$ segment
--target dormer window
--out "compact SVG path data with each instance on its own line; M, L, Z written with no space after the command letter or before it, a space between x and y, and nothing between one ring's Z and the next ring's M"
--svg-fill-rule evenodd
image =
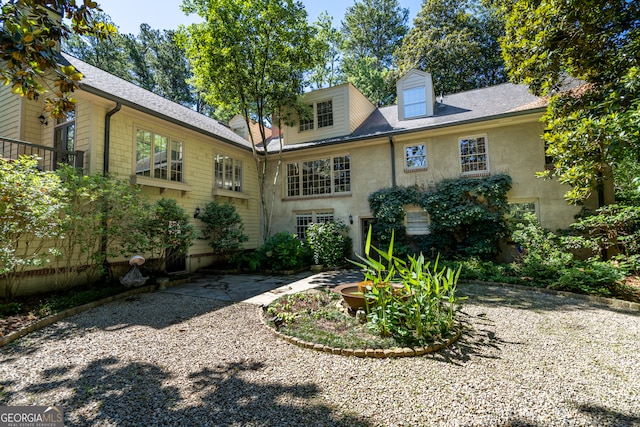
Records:
M333 111L332 100L317 103L317 114L318 128L327 127L333 125Z
M426 96L425 87L423 86L403 90L404 108L404 115L406 119L423 116L427 114Z
M412 69L397 81L396 86L398 101L398 116L399 120L407 120L433 116L436 109L435 106L436 99L431 74L420 70Z
M311 117L307 119L300 118L299 123L299 132L311 130L318 128L333 126L333 103L331 99L326 101L319 102L309 105L311 112Z

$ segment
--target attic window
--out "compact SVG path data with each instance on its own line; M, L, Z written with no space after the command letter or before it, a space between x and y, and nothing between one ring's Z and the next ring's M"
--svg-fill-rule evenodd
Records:
M425 85L417 87L403 90L404 110L404 117L407 118L419 117L427 114L426 96Z
M309 119L302 119L301 117L299 124L299 130L300 132L308 130L313 130L314 128L314 122L313 111L314 105L312 104L313 105L309 105L309 107L311 111L311 115Z
M328 101L320 102L316 104L317 110L317 116L318 128L332 126L333 124L333 120L332 101L330 100Z

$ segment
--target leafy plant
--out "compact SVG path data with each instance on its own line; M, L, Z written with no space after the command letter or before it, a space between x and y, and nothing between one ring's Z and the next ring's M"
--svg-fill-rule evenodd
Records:
M378 190L369 196L369 206L376 220L373 230L375 238L379 241L381 247L387 246L393 234L396 241L396 256L401 256L410 251L411 246L425 253L440 253L449 258L478 257L482 259L493 259L499 252L499 240L509 235L505 219L508 210L507 193L511 187L511 178L506 175L495 175L483 178L463 178L440 181L431 189L426 189L415 186L407 187L394 187ZM430 234L415 238L407 238L404 221L406 205L416 205L427 211L430 217Z
M21 304L17 302L11 302L4 304L0 304L0 317L2 317L20 313L22 310L22 304Z
M286 232L280 232L268 238L257 250L260 256L260 261L261 265L268 266L273 270L287 270L296 269L309 265L310 257L310 252L307 246L293 234Z
M152 214L146 221L145 228L150 246L149 249L153 257L157 259L157 266L160 271L165 271L165 263L169 256L178 256L186 254L193 242L195 235L194 230L183 208L178 205L175 199L162 198L155 203L152 210Z
M313 260L314 264L320 264L332 267L340 266L344 263L349 254L351 246L351 240L348 236L348 226L340 221L335 222L334 221L323 223L311 223L306 231L307 241L313 255Z
M46 246L47 240L60 235L61 214L65 206L64 197L65 191L55 173L40 171L36 160L31 157L23 156L13 161L0 159L0 272L5 282L4 291L5 297L10 300L16 294L21 282L21 273L30 268L43 265L49 261L51 253Z
M204 211L198 218L206 225L203 233L209 240L209 244L215 253L220 254L226 254L238 252L242 247L242 243L247 241L248 237L243 233L243 229L242 219L236 210L234 206L228 203L220 204L216 201L212 201L205 206Z
M455 319L456 286L460 273L460 267L455 271L445 266L439 270L437 259L431 268L431 263L426 261L423 255L409 256L408 263L394 256L393 235L387 252L371 246L371 228L365 244L365 257L359 257L362 262L352 262L363 269L366 286L365 298L368 322L383 336L392 336L396 341L405 345L423 345L436 339L445 337L453 331ZM401 285L399 292L393 283L397 279ZM375 256L371 256L371 248L375 252Z

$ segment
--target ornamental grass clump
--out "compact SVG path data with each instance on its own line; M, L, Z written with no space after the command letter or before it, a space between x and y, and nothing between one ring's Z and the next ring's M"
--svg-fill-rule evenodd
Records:
M387 252L371 246L371 229L369 231L365 247L365 257L359 257L363 263L353 262L363 269L366 285L365 298L368 324L383 336L391 336L400 344L409 346L416 345L424 345L450 336L455 328L455 305L461 300L455 296L457 283L460 273L460 267L456 270L446 267L438 268L438 259L433 263L426 261L423 255L411 256L405 261L393 255L393 236ZM375 255L371 256L371 248Z

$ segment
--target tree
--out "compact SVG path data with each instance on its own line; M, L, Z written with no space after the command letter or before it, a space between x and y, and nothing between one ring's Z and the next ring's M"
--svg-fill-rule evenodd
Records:
M64 118L67 112L75 109L75 100L70 96L78 86L78 82L83 76L72 67L60 63L60 58L57 54L57 46L73 33L83 35L94 35L104 40L117 32L113 25L94 19L94 13L100 10L96 2L86 0L79 6L75 0L14 0L2 4L2 23L0 31L0 75L5 85L11 85L13 93L32 99L36 99L47 91L46 85L54 94L45 101L45 110L53 117ZM46 84L44 77L49 72L53 72L53 86ZM57 9L63 17L70 21L69 25L53 12Z
M432 73L437 92L451 93L498 84L507 81L503 61L500 55L499 38L505 30L495 8L485 7L476 0L427 0L415 20L414 26L404 39L402 45L395 53L398 77L410 69L415 68Z
M342 33L332 26L332 17L325 11L318 17L317 21L313 24L317 32L316 39L321 51L322 61L316 65L309 75L308 80L315 89L320 89L333 86L342 83L341 70L340 71L341 46L343 42L343 38Z
M127 38L119 34L114 35L108 39L101 38L91 34L82 35L76 34L71 34L68 39L64 40L62 44L63 50L76 57L92 65L128 81L132 81L133 77L130 71L130 62L126 50ZM95 17L110 25L114 25L109 15L101 12L96 12Z
M342 64L342 69L346 79L355 86L373 103L378 106L387 105L395 100L395 87L387 78L393 62L393 53L400 45L407 31L408 9L401 8L397 0L363 0L348 8L342 25L344 58Z
M60 214L64 208L64 190L61 186L59 178L52 172L40 172L36 159L24 156L15 161L0 159L0 276L4 277L5 285L4 295L9 301L19 288L21 273L32 267L44 265L52 254L46 246L47 240L60 235Z
M205 224L205 229L202 234L209 239L209 243L215 254L232 254L237 252L242 249L242 243L248 241L248 236L245 235L241 217L237 212L234 206L226 202L223 204L213 201L206 205L204 211L198 218Z
M547 154L554 158L554 169L541 174L548 177L554 176L573 188L564 195L569 202L579 205L594 192L598 192L600 205L604 204L603 189L605 181L611 178L611 166L628 157L640 158L640 150L637 144L640 132L640 6L637 2L605 0L578 0L567 2L557 0L539 1L500 1L501 9L506 21L506 33L501 43L507 69L512 80L527 84L535 94L549 97L549 104L544 118L547 128L544 138L548 146ZM571 78L580 80L585 84L571 90L562 90Z
M186 48L194 74L193 83L210 104L220 108L240 112L249 128L252 119L258 123L260 131L260 140L256 141L250 132L253 154L258 174L263 223L263 237L270 235L272 206L275 198L274 192L267 201L266 184L270 154L257 146L265 140L265 121L275 115L280 122L285 118L287 110L297 106L297 98L303 89L304 73L313 68L319 60L312 27L307 23L305 11L301 3L289 0L184 0L183 9L187 13L196 13L203 18L204 22L191 25L184 30L180 39ZM276 171L274 182L279 178Z

